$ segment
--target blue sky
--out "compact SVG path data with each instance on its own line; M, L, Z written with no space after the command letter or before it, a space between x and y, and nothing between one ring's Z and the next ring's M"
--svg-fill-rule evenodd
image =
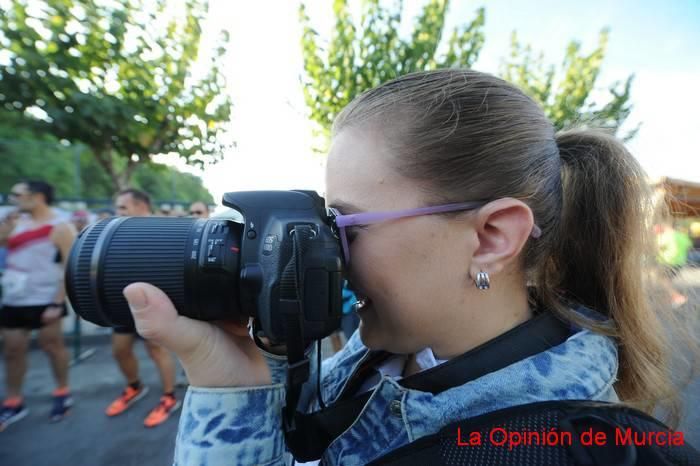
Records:
M469 2L453 2L450 20L455 21L464 14L467 18L476 5L485 5L487 15L485 56L502 56L507 49L508 33L515 29L521 37L545 52L552 62L557 62L563 55L564 48L570 39L580 40L586 45L594 46L600 29L605 26L612 28L605 68L611 68L624 74L646 70L686 71L691 69L700 70L700 0L672 0L668 1L632 0L612 1L591 0L584 2L541 0L529 2L494 0L480 4Z
M586 52L596 48L599 31L606 26L611 30L608 51L599 82L601 92L611 83L634 73L636 77L632 93L634 107L629 126L642 122L640 134L627 146L652 176L674 176L700 182L700 152L696 138L699 128L700 90L700 0L654 1L613 1L493 0L488 2L452 1L447 27L471 20L478 6L486 6L486 42L475 68L486 72L497 72L501 59L509 52L510 31L516 30L521 41L544 53L546 62L559 65L569 40L578 39ZM299 76L302 71L296 1L262 0L254 2L211 0L211 18L205 29L213 33L223 27L231 33L231 47L226 72L234 104L232 131L238 145L218 165L205 169L203 176L206 185L218 199L223 191L245 189L287 189L297 187L323 190L323 157L311 155L312 139L299 84ZM307 1L312 21L322 35L330 34L333 23L331 0ZM425 2L421 0L404 0L404 18L412 18Z

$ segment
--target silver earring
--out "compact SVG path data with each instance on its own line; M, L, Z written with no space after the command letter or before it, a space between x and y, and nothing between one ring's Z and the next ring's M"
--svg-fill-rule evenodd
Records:
M481 290L488 290L490 287L490 280L489 276L487 272L480 271L477 275L475 281L476 287Z
M353 311L357 312L365 307L367 303L367 299L359 299L354 303L353 307Z

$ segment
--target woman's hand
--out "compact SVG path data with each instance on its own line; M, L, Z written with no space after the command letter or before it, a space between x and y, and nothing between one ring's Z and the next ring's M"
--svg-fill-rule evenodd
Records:
M261 353L248 333L247 323L225 322L210 323L191 319L178 314L171 301L163 291L149 284L143 283L134 283L124 288L124 295L129 303L138 333L143 337L173 351L181 361L191 385L205 387L240 387L266 385L271 383L270 371Z

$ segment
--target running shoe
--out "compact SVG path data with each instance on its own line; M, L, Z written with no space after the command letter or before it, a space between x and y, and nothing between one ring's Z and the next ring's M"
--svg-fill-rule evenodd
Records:
M6 429L10 425L20 420L28 414L28 409L21 403L15 406L3 405L0 408L0 432Z
M178 410L181 404L181 402L174 397L166 395L163 395L160 399L159 405L151 411L144 421L144 425L147 427L154 427L163 423L169 418L170 414Z
M105 412L109 416L115 416L121 414L132 406L136 402L144 397L148 392L148 387L142 385L139 389L135 389L131 386L127 386L121 395L109 405Z
M66 393L61 395L53 395L53 406L50 415L50 422L58 422L62 420L69 412L74 403L74 401L70 393Z

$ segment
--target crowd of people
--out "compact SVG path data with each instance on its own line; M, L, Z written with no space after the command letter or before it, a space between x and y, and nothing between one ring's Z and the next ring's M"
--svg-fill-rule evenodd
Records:
M151 211L151 215L166 217L178 217L209 218L212 212L210 206L203 201L193 201L189 207L189 211L185 211L180 203L174 205L167 203L161 204L158 206L150 205ZM88 225L96 221L115 216L118 212L115 207L104 207L92 210L80 209L74 210L69 216L71 223L73 223L77 230L80 231ZM130 189L125 191L142 193L147 195L144 191Z
M94 221L114 216L151 216L154 210L150 196L146 192L135 189L126 189L116 194L114 208L105 208L92 212L77 209L68 217L54 207L54 189L50 184L40 180L20 181L12 187L9 197L13 207L0 223L0 246L4 251L2 270L0 321L2 336L6 387L0 411L0 431L25 417L28 411L22 393L23 380L27 370L27 355L32 331L36 331L39 345L49 358L56 386L52 394L52 406L48 415L51 422L58 422L66 415L74 402L68 379L69 356L63 338L62 318L68 314L64 282L65 264L77 233ZM181 404L175 394L176 364L172 354L160 345L140 338L134 328L113 328L112 351L115 361L125 380L125 387L121 393L104 411L108 417L122 414L147 393L148 387L141 383L134 346L137 341L143 342L160 375L162 394L159 404L153 408L144 421L145 426L154 427L163 423ZM209 218L210 208L205 202L195 201L190 204L189 215L196 218Z

